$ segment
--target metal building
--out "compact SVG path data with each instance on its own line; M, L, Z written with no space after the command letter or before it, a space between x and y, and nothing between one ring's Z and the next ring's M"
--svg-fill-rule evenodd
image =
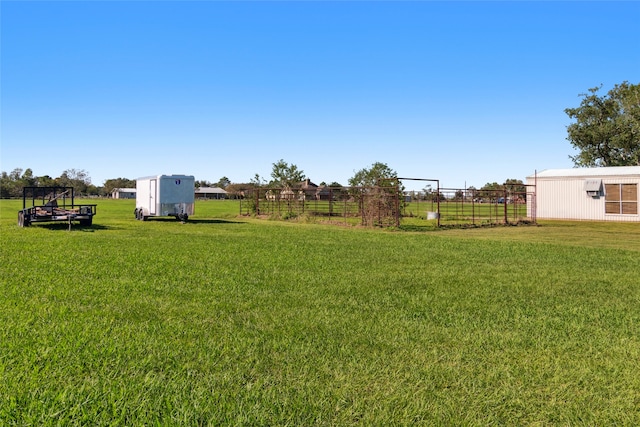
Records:
M135 199L136 197L136 188L116 188L111 192L111 197L115 199Z
M535 188L534 192L529 195L527 203L528 215L537 219L553 219L640 222L639 208L640 174L640 166L622 166L616 167L581 168L567 169L550 169L535 173L526 178L529 188Z
M220 188L212 187L200 187L195 189L195 199L223 199L227 198L227 193L224 189Z

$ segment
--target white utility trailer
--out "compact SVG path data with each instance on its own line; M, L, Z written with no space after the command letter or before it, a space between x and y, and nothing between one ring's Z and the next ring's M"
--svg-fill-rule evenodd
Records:
M177 219L184 222L194 213L195 187L195 181L194 176L186 175L158 175L148 177L138 178L136 185L136 207L134 214L136 219L143 221L150 217L169 216L173 216Z

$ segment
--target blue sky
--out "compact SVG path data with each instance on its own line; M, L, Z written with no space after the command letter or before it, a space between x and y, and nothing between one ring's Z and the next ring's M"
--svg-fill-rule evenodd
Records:
M356 171L382 161L403 177L440 179L442 187L458 188L525 177L543 169L573 167L569 156L575 153L566 138L566 126L571 122L563 109L579 105L581 93L603 84L602 94L623 81L640 83L640 2L266 2L170 1L44 2L1 1L1 10L1 170L32 168L35 175L59 176L66 169L85 169L96 186L111 178L132 178L157 174L187 174L213 182L226 175L232 182L248 182L256 174L269 179L272 165L280 159L298 166L315 183L336 181L344 185Z

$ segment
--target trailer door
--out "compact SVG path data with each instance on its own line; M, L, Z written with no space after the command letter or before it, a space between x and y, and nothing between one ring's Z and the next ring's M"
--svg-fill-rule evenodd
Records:
M150 215L156 215L156 204L157 200L156 198L157 180L155 179L151 179L150 182L150 189L149 198L150 196L149 205L149 211Z

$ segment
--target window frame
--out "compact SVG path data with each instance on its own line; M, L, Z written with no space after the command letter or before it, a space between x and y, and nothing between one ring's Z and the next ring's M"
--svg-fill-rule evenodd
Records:
M638 183L622 183L605 183L605 215L638 215Z

